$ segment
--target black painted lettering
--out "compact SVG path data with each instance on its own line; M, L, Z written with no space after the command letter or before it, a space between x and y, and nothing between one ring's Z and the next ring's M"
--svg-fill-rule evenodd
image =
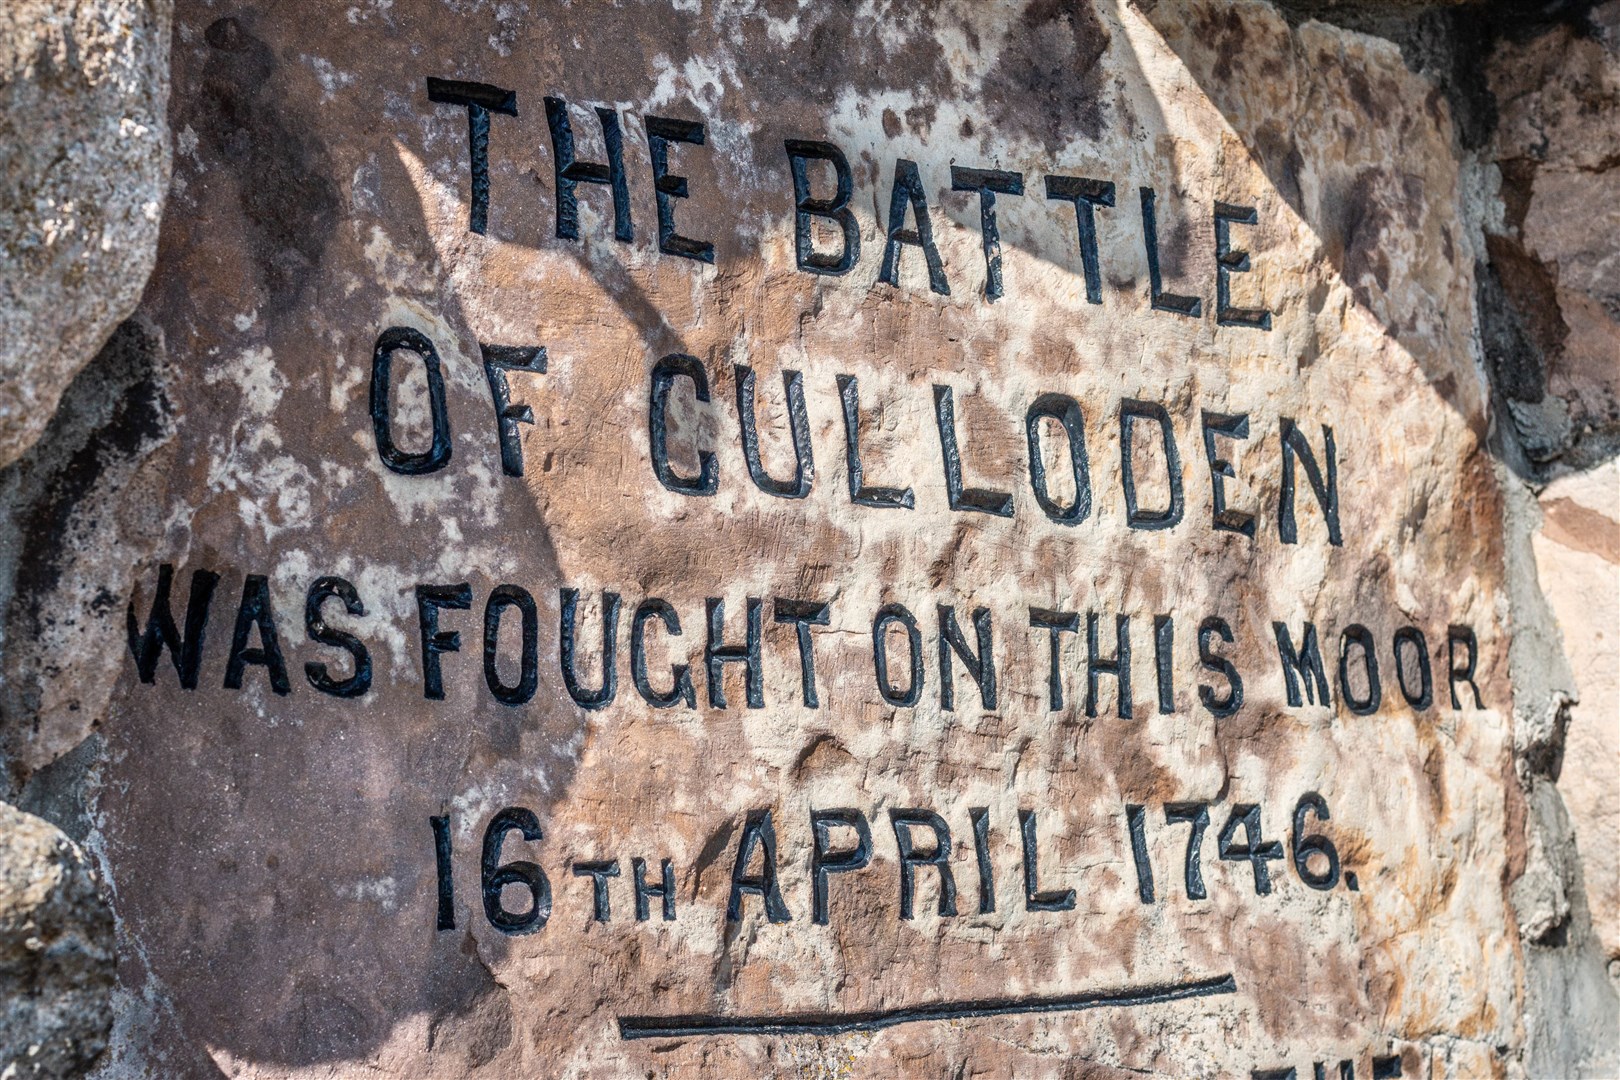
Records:
M1037 829L1037 818L1034 810L1020 810L1019 814L1025 891L1025 908L1029 911L1065 911L1074 909L1076 901L1076 891L1071 888L1060 890L1041 890L1039 884Z
M838 375L836 379L840 394L846 438L846 458L851 501L858 505L880 508L894 508L913 509L914 495L911 488L899 488L865 485L860 447L860 418L857 380L853 376Z
M517 585L501 584L492 590L487 600L484 617L483 665L486 684L492 695L503 704L514 706L524 704L532 699L538 685L538 642L539 618L536 603L528 591ZM499 636L502 616L507 608L518 608L520 616L520 657L518 682L509 686L502 681L498 668Z
M647 622L657 618L671 636L680 636L682 632L679 618L671 604L659 598L651 598L638 605L631 624L630 649L632 680L643 699L655 708L669 708L682 703L689 708L695 708L696 698L689 665L684 663L671 665L672 683L670 691L660 693L653 688L648 675L645 639Z
M964 488L962 463L955 427L953 390L948 386L934 385L936 419L941 445L949 507L955 511L974 511L1002 517L1013 517L1013 502L1009 493L977 488Z
M533 812L523 808L505 808L491 819L484 836L481 864L482 896L485 913L491 925L504 934L523 935L536 932L544 927L551 913L552 904L549 880L542 869L532 861L518 860L502 865L499 860L506 833L517 830L525 841L542 840L541 828ZM527 910L515 913L507 911L502 904L502 893L507 885L519 885L530 892L530 905Z
M601 672L601 686L593 690L581 686L576 666L578 590L563 587L559 592L560 610L559 660L565 686L572 700L583 709L597 710L605 707L615 699L617 686L616 647L620 596L605 589L602 594L603 622Z
M949 295L950 291L938 250L933 239L926 196L916 162L897 158L889 206L885 252L878 280L889 285L898 287L900 259L904 244L922 248L927 266L931 291L941 295ZM908 206L915 218L916 227L910 230L904 227Z
M460 632L439 630L438 618L441 609L462 610L471 608L472 592L469 583L452 585L417 585L415 591L421 637L421 650L423 669L423 697L430 700L444 700L444 693L440 657L443 653L460 651Z
M1377 711L1381 702L1381 692L1374 637L1367 628L1359 624L1351 624L1341 634L1338 672L1340 697L1354 715L1371 715ZM1350 675L1352 646L1360 650L1366 690L1365 696L1357 696L1352 686Z
M265 666L271 688L278 695L284 696L290 693L290 684L276 626L267 576L250 574L246 576L236 621L223 686L228 689L241 689L246 664ZM257 629L260 645L248 648L249 633Z
M1235 714L1244 702L1243 680L1232 662L1214 652L1210 639L1218 637L1230 645L1235 639L1231 628L1225 620L1217 616L1208 616L1201 622L1198 634L1198 644L1201 666L1227 679L1228 688L1224 697L1216 698L1214 689L1204 684L1199 685L1199 698L1204 707L1216 718L1223 718Z
M153 603L143 632L139 629L133 597L128 605L126 624L128 641L141 683L154 684L158 661L165 647L169 651L181 688L194 691L198 683L201 657L211 599L221 575L205 569L193 570L190 583L183 636L174 622L170 601L174 572L171 564L160 564Z
M1230 225L1235 224L1256 225L1259 217L1255 208L1216 202L1214 209L1214 229L1216 264L1217 324L1224 326L1234 326L1269 331L1271 327L1271 313L1263 308L1243 308L1231 306L1230 298L1230 274L1238 272L1248 272L1251 268L1248 252L1231 248Z
M1023 174L1006 171L964 168L951 166L952 191L976 191L979 195L982 243L986 266L986 281L984 296L992 303L1003 295L1000 239L996 213L996 194L1022 196L1024 192Z
M996 908L993 870L989 850L988 821L988 808L976 807L969 810L974 838L976 863L979 881L979 901L978 910L980 914L993 913Z
M1060 612L1031 607L1029 611L1029 623L1032 628L1042 628L1049 631L1049 672L1048 676L1049 710L1055 712L1061 711L1064 705L1060 632L1077 632L1079 627L1079 617L1077 612Z
M975 608L971 616L975 631L977 650L969 646L957 620L954 607L942 604L936 606L939 623L938 648L941 708L947 711L955 711L954 678L951 657L952 651L960 659L979 688L982 706L985 711L994 711L997 704L996 666L993 651L991 614L986 607Z
M467 111L469 134L470 199L469 230L481 235L486 233L490 195L490 181L488 155L491 112L517 117L516 93L488 84L426 77L429 102L465 107Z
M415 329L395 326L385 330L376 340L373 356L369 400L375 442L381 462L392 471L405 475L423 475L443 469L452 458L452 440L441 361L435 347L427 337ZM428 449L419 453L409 453L400 449L393 440L390 402L392 363L395 353L403 350L416 353L422 360L426 374L432 430L431 442Z
M1128 615L1116 614L1116 650L1112 659L1102 658L1100 651L1098 614L1093 610L1087 613L1087 693L1085 710L1088 717L1097 717L1098 692L1100 676L1111 675L1117 679L1116 710L1119 718L1128 719L1133 717L1131 679L1131 648Z
M873 650L876 679L881 696L891 706L914 707L920 699L924 681L921 636L916 620L902 604L890 603L880 608L873 623ZM890 679L890 669L888 661L888 629L897 623L902 627L908 639L910 667L909 681L904 691L896 691Z
M789 159L794 188L795 208L795 241L796 263L800 270L823 275L843 275L855 266L860 255L860 231L854 215L848 205L852 195L852 174L846 155L832 143L788 139L784 143ZM812 235L811 217L819 217L836 223L842 232L844 245L837 255L816 252ZM807 165L812 159L830 163L834 170L836 187L833 198L824 199L812 197Z
M692 496L713 496L718 488L718 466L716 456L709 450L697 450L699 471L695 478L679 475L669 461L667 443L668 434L667 421L668 400L675 378L684 377L692 381L696 400L701 404L710 402L708 379L701 364L695 357L684 354L670 354L659 360L651 372L649 411L649 444L654 472L661 484L669 490Z
M777 881L777 845L770 809L748 811L739 844L737 857L733 871L727 910L728 921L741 921L744 897L747 893L762 897L768 921L773 924L791 922L791 915L781 895ZM762 848L762 867L760 873L750 873L748 869L756 846Z
M827 626L830 621L830 604L777 597L773 602L773 620L778 624L791 624L795 626L801 670L801 684L802 700L805 707L814 709L819 707L811 626Z
M1425 710L1433 705L1433 683L1429 652L1425 636L1421 630L1411 625L1397 630L1393 638L1394 666L1398 684L1407 703L1416 709ZM1408 682L1407 665L1403 656L1403 645L1407 647L1407 652L1415 654L1414 662L1418 679L1418 690L1414 694Z
M1162 716L1174 713L1174 683L1173 672L1174 626L1172 615L1167 614L1155 615L1154 627L1156 680L1158 695L1158 711Z
M1305 833L1307 814L1313 814L1322 821L1329 820L1331 815L1324 799L1317 792L1308 792L1298 800L1293 814L1291 839L1293 864L1299 877L1310 888L1321 891L1331 890L1340 880L1341 865L1336 846L1329 838ZM1323 871L1314 871L1309 864L1311 855L1321 855L1325 864Z
M724 603L719 597L706 599L707 637L705 648L705 663L709 706L715 708L727 708L723 680L723 663L740 663L744 665L747 708L763 708L762 627L762 600L748 596L745 606L746 627L744 644L723 645Z
M611 908L609 888L609 879L620 876L620 865L615 859L604 861L577 861L572 864L571 871L575 877L591 876L593 893L593 921L605 923L611 921Z
M898 851L900 874L900 918L907 920L914 918L915 871L918 866L934 866L939 871L939 891L936 911L941 917L956 916L956 888L949 862L952 850L951 835L947 824L938 814L930 810L917 808L896 808L889 811ZM928 827L934 832L934 843L931 851L922 854L917 851L911 830L915 827Z
M1324 441L1325 477L1305 437L1292 419L1281 418L1282 476L1279 498L1279 535L1283 543L1298 544L1298 532L1295 514L1295 458L1303 468L1324 518L1332 546L1342 546L1338 507L1336 448L1332 428L1322 424Z
M1184 499L1181 464L1169 415L1163 406L1152 402L1124 399L1120 403L1121 477L1126 506L1127 524L1130 528L1144 530L1160 530L1172 527L1181 521L1184 513ZM1137 419L1152 420L1160 429L1169 489L1169 504L1163 511L1148 511L1141 509L1138 501L1134 457L1134 426Z
M556 234L559 239L579 240L577 183L605 184L611 187L614 210L616 240L630 242L634 239L628 183L623 161L623 139L617 115L613 110L597 107L595 111L601 126L608 163L577 161L574 141L565 100L547 96L544 101L553 148L556 195Z
M543 346L504 346L479 343L486 378L492 397L496 417L498 440L503 472L510 476L522 476L524 468L521 440L517 428L518 423L534 424L533 410L529 405L512 403L506 371L542 374L547 371L547 354Z
M1193 318L1201 316L1201 298L1165 292L1163 288L1160 260L1160 253L1155 206L1156 196L1152 188L1143 186L1139 190L1143 222L1143 233L1149 272L1151 308Z
M1165 804L1166 824L1186 823L1191 825L1184 861L1184 880L1186 895L1189 900L1207 899L1207 891L1202 877L1201 864L1201 843L1209 822L1207 803L1181 802Z
M436 931L455 930L454 903L454 890L452 870L452 853L449 816L430 816L430 824L434 837L437 890Z
M1126 809L1127 824L1133 860L1137 878L1140 903L1151 904L1155 901L1154 883L1145 834L1145 808L1141 805L1127 804Z
M1472 691L1475 710L1484 708L1475 678L1478 656L1478 645L1476 635L1470 627L1458 625L1448 626L1447 638L1449 691L1453 710L1459 710L1464 707L1457 691L1459 682L1466 684ZM1458 661L1458 646L1463 646L1467 654L1460 665Z
M1046 199L1069 201L1075 208L1082 267L1088 303L1102 304L1100 263L1094 211L1094 207L1113 207L1115 203L1115 187L1113 183L1077 177L1047 176L1045 180Z
M1065 395L1050 393L1039 396L1026 415L1026 432L1032 489L1039 505L1050 520L1063 525L1076 525L1088 517L1091 507L1088 460L1083 431L1083 418L1079 403ZM1076 494L1073 503L1065 507L1051 496L1040 435L1042 419L1054 419L1063 429L1066 437Z
M336 697L347 698L362 696L369 690L372 680L372 666L369 650L355 634L328 627L320 610L325 601L332 598L340 598L348 615L364 616L366 611L353 584L341 577L323 576L312 583L306 595L305 616L306 635L311 642L343 649L351 656L351 675L341 680L332 678L327 663L312 661L305 663L306 678L316 690Z
M755 372L745 365L735 365L737 400L744 456L752 480L761 491L780 498L799 499L806 498L812 488L814 477L814 463L801 374L796 371L783 371L783 381L792 442L795 454L795 471L792 481L778 481L768 475L761 460L755 402Z
M1313 705L1332 706L1331 697L1314 624L1305 622L1300 650L1296 652L1287 626L1281 622L1273 621L1273 628L1286 685L1286 700L1291 707L1300 707L1308 701ZM1303 698L1300 689L1301 682L1304 688Z
M854 871L867 867L872 855L872 840L867 818L859 811L846 807L811 811L811 821L814 840L811 863L813 890L812 919L815 924L826 925L829 920L829 879L831 874ZM834 826L851 830L855 835L855 844L836 850L832 847L831 833Z
M1225 480L1236 476L1231 462L1219 455L1215 440L1217 436L1233 439L1247 439L1249 435L1249 419L1247 414L1229 415L1206 411L1202 411L1202 437L1211 476L1213 517L1212 524L1215 529L1239 533L1252 539L1256 526L1253 514L1228 507Z
M676 142L702 146L705 142L704 126L699 122L647 116L645 122L653 175L658 219L659 250L665 253L712 264L714 260L714 249L711 243L695 240L677 233L674 218L674 200L689 197L688 178L669 174L669 143Z
M1265 841L1262 836L1260 807L1256 804L1236 804L1217 839L1219 858L1226 861L1247 861L1251 864L1256 894L1265 895L1272 891L1268 862L1285 858L1282 846L1279 841ZM1236 831L1240 825L1243 829L1246 843L1234 843Z
M637 921L648 921L650 917L650 901L653 896L661 898L662 921L674 921L676 917L675 910L675 881L672 861L666 858L661 861L660 872L660 884L655 886L647 883L645 879L646 861L636 856L632 860L632 876Z

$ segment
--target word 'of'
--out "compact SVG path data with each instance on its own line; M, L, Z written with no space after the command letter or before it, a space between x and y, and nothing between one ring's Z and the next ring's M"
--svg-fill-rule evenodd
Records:
M441 356L432 341L414 328L390 327L377 338L373 352L369 407L377 453L384 466L401 475L426 475L448 467L454 450ZM1152 531L1174 528L1186 517L1185 472L1172 416L1162 403L1125 398L1117 406L1119 469L1126 524L1130 529ZM1091 517L1093 496L1083 408L1071 395L1041 392L1027 408L1022 425L1028 452L1028 480L1034 499L1048 519L1062 526L1076 526ZM697 470L681 472L673 461L669 416L676 387L688 386L699 407L711 402L710 381L699 359L686 354L671 354L654 363L649 380L647 431L652 473L665 489L687 496L712 497L720 491L720 455L706 445L682 448ZM1330 545L1341 546L1337 445L1332 427L1321 424L1321 458L1296 420L1282 416L1279 420L1276 529L1282 544L1301 542L1296 505L1297 475L1302 472L1318 507ZM788 369L782 377L795 470L789 479L773 478L763 464L753 368L734 365L739 444L750 480L765 494L786 499L806 499L813 489L816 472L802 373ZM479 345L491 393L503 472L522 477L525 465L518 425L535 422L531 406L513 401L508 372L546 373L547 357L543 346ZM1200 411L1199 429L1212 494L1211 528L1254 538L1258 515L1230 503L1227 482L1237 479L1231 448L1250 438L1250 415ZM932 389L945 492L950 510L1013 518L1013 493L968 485L965 441L958 435L954 388L936 384ZM834 378L844 425L843 451L850 503L867 508L911 510L917 505L914 489L874 483L863 458L861 393L856 377L841 373ZM424 365L432 439L423 451L406 451L396 438L390 404L394 391L394 358L401 353L415 353ZM1140 491L1144 481L1164 491L1162 506L1145 506ZM1137 458L1155 455L1163 474L1149 477ZM1047 458L1066 463L1067 477L1049 477Z

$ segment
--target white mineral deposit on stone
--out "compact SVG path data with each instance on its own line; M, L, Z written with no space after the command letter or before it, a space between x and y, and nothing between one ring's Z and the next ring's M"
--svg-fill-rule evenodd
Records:
M388 0L325 7L291 0L18 0L0 7L0 1073L0 1077L621 1077L1620 1077L1620 326L1620 3L1086 0L854 5L676 0L534 5Z

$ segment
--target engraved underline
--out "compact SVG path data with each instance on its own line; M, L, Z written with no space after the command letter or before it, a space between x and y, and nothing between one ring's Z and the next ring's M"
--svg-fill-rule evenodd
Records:
M617 1019L622 1040L734 1034L751 1035L834 1034L880 1030L905 1023L976 1018L1021 1014L1066 1012L1105 1007L1133 1007L1206 996L1231 994L1237 991L1232 974L1187 982L1021 999L1010 998L918 1005L893 1009L861 1012L764 1016L698 1014L671 1016L622 1016Z

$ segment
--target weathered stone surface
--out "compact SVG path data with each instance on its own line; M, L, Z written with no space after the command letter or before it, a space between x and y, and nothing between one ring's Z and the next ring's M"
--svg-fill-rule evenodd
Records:
M1581 692L1556 609L1540 579L1538 549L1545 549L1540 533L1544 517L1532 488L1504 464L1499 469L1504 495L1503 522L1511 628L1510 669L1513 686L1514 768L1524 799L1513 829L1523 837L1523 860L1515 865L1508 889L1523 944L1524 985L1522 1065L1531 1076L1608 1076L1620 1071L1620 1003L1593 918L1576 829L1561 789L1569 731ZM1504 442L1510 452L1514 446L1510 435ZM1510 459L1522 466L1522 454Z
M17 458L44 429L63 390L137 302L151 268L169 169L169 144L166 124L169 0L11 0L0 7L0 231L5 253L0 262L0 467Z
M0 6L0 468L0 786L0 798L17 800L32 774L81 742L103 715L113 679L118 599L143 548L138 513L118 501L134 460L145 452L141 401L113 398L131 389L115 361L108 371L81 372L138 300L153 262L169 169L167 110L169 0L15 0ZM0 1072L7 1076L79 1076L101 1052L111 1020L111 917L77 851L50 825L0 802L0 929L5 951L0 961ZM52 423L57 437L34 444ZM53 422L65 389L72 399Z
M163 446L171 433L161 344L155 332L132 321L122 324L64 394L61 406L39 441L0 475L0 609L6 612L0 663L0 749L10 793L26 793L33 775L79 745L104 716L119 671L109 656L123 635L125 618L119 599L129 591L136 563L158 549L166 536L161 456L138 478L135 471Z
M82 800L121 921L118 1025L101 1075L1247 1075L1352 1062L1358 1075L1498 1076L1598 1059L1579 1031L1535 1044L1555 1006L1527 996L1537 953L1581 910L1579 863L1563 833L1525 826L1563 813L1544 761L1563 744L1512 713L1510 551L1475 309L1493 221L1487 175L1459 147L1447 97L1387 41L1310 21L1292 23L1266 4L518 7L396 0L324 18L290 2L226 9L184 0L176 12L173 190L158 272L118 351L9 488L19 549L47 554L56 506L85 537L55 561L22 562L7 617L8 764L40 805ZM442 370L448 463L420 474L390 468L370 408L376 344L430 342ZM797 265L787 139L829 140L847 153L862 255L843 277L804 273ZM606 154L594 105L621 126L633 240L615 240L612 192L580 181L577 239L561 236L547 95L564 99L583 161ZM797 372L814 474L802 500L770 495L749 475L739 415L755 372L761 469L777 480L795 475L784 374ZM490 117L487 221L470 199L468 108L429 99L430 77L515 89L515 116L497 92ZM430 381L409 349L378 398L403 454L432 447ZM814 813L866 822L870 865L828 874L825 923L817 918ZM545 346L547 370L506 375L522 477L505 468L484 345ZM990 299L981 199L951 167L1017 171L1023 195L997 197L1003 296ZM1332 704L1299 700L1279 661L1278 622L1298 645L1313 624ZM839 377L853 376L865 485L908 489L911 509L859 504ZM1217 317L1216 209L1232 224L1231 304L1269 310L1270 330ZM915 700L898 691L910 669L903 619L888 641L892 686L875 669L874 619L903 604L920 638ZM1082 414L1087 512L1056 419L1029 421L1065 394ZM893 1010L997 1006L1011 1015L920 1018L882 1030L841 1030ZM668 138L672 224L660 245L649 129ZM670 389L667 430L650 421L654 365L669 355L694 358ZM333 628L358 635L372 680L352 698L319 692L356 668ZM637 1019L697 1016L747 1027L634 1037ZM914 865L907 912L902 836L923 859L945 823L948 908L940 869ZM1084 274L1075 190L1108 204L1094 208L1098 265ZM537 665L520 703L523 597L533 594ZM1285 432L1295 423L1314 467L1332 460L1334 496L1317 493ZM1393 642L1421 629L1429 659L1427 694ZM757 679L706 647L747 641L757 618ZM532 858L546 876L548 920L523 922ZM771 812L780 907L766 903L762 813ZM613 859L610 922L581 863ZM712 264L661 251L670 231L713 245ZM60 758L117 679L98 739ZM1130 692L1105 667L1128 615ZM1317 833L1335 844L1340 873L1321 890L1325 858L1303 858ZM356 590L307 609L312 582L341 575ZM1208 813L1195 879L1183 868L1198 807ZM941 254L932 284L915 230L921 213ZM618 596L611 663L616 692L604 688L603 626ZM83 493L58 497L86 455L102 466ZM1382 676L1376 705L1357 640L1365 627ZM1230 716L1215 708L1236 666L1245 698ZM1161 407L1180 453L1173 471L1151 416ZM713 460L714 494L675 491ZM922 211L893 190L914 162ZM903 239L893 282L879 280L891 234ZM147 620L165 580L174 626ZM1126 467L1141 507L1175 519L1129 518ZM666 859L674 882L670 921L656 888ZM1112 199L1047 177L1113 182ZM844 852L855 830L831 823L821 840ZM821 220L809 239L822 252L842 231ZM815 198L830 193L832 170L809 167ZM824 625L784 601L826 603ZM1123 451L1122 415L1135 415L1136 449ZM1176 295L1197 296L1197 315L1175 312Z
M1610 0L1580 19L1522 42L1505 41L1493 55L1488 78L1502 116L1493 148L1503 173L1504 221L1492 240L1492 255L1510 300L1524 322L1523 348L1504 350L1497 362L1511 370L1501 381L1515 425L1533 461L1580 469L1613 457L1620 448L1620 285L1615 238L1620 232L1620 132L1613 120L1620 103L1620 4Z
M1091 1018L1016 1019L1014 1043L990 1051L982 1025L929 1025L799 1044L815 1057L857 1054L868 1071L940 1073L974 1061L1022 1075L1058 1075L1077 1057L1119 1067L1226 1072L1299 1060L1405 1055L1414 1074L1443 1046L1460 1073L1487 1066L1512 1036L1513 955L1500 883L1508 861L1503 714L1487 707L1355 721L1326 709L1289 710L1268 652L1269 620L1373 623L1385 645L1399 621L1478 627L1483 698L1505 700L1492 602L1493 532L1465 524L1492 496L1477 440L1483 402L1467 348L1472 283L1445 110L1380 42L1287 23L1261 8L1151 24L1132 11L957 8L866 40L832 13L819 26L647 11L525 24L446 21L435 5L402 6L312 35L292 20L181 13L177 125L185 160L150 316L188 346L174 492L193 514L183 569L271 575L276 610L291 613L314 575L349 575L363 592L379 679L361 703L272 694L258 671L242 692L221 690L217 648L195 697L165 676L120 698L100 813L120 904L189 1036L229 1068L273 1072L383 1055L400 1071L564 1069L759 1072L778 1044L756 1036L622 1042L619 1014L840 1012L1162 984L1241 971L1232 999ZM723 599L735 639L749 595L833 600L819 667L824 708L802 708L791 637L770 636L757 713L733 678L727 707L653 712L629 688L599 713L574 707L549 662L530 706L502 707L451 656L444 705L422 703L411 588L466 580L480 603L503 580L534 591L553 657L559 586L585 592L584 627L600 626L599 590L670 598L693 640L707 595ZM547 88L577 102L632 101L626 115L702 116L712 152L681 151L694 194L681 217L716 246L714 271L613 241L588 196L583 246L551 239L543 114L527 89L516 121L496 117L489 237L467 234L465 112L427 105L426 74ZM1232 618L1252 704L1228 725L1199 713L1183 635L1179 700L1158 716L1149 666L1136 669L1135 720L1079 714L1071 645L1068 708L1051 713L1027 606L1131 613L1139 635L1158 611ZM1002 904L981 916L896 918L892 836L856 885L836 884L830 927L809 917L809 810L851 805L886 832L892 807L938 807L965 838L968 806L988 806ZM1119 495L1117 412L1120 396L1167 404L1183 444L1195 448L1198 408L1255 414L1240 490L1265 525L1254 540L1210 532L1208 490L1189 473L1187 525L1162 534L1126 530ZM1217 832L1236 802L1262 802L1274 837L1305 792L1322 792L1361 890L1316 894L1291 878L1265 896L1211 856L1208 907L1182 896L1165 802L1211 800ZM1008 490L1022 474L1022 414L1041 391L1084 402L1098 508L1082 528L1053 525L1021 490L1012 521L949 510L933 456L932 383L953 385L979 483ZM556 914L545 933L506 940L463 898L456 931L434 931L427 818L446 813L462 864L495 810L513 803L542 813ZM363 392L374 337L403 323L433 339L448 371L456 464L427 479L386 473L369 444ZM1121 211L1100 216L1108 262L1102 310L1086 309L1068 219L1032 198L1004 207L1006 298L985 303L975 199L949 193L950 162L1116 178ZM959 708L943 710L933 662L915 708L885 705L871 682L871 620L883 602L903 602L935 632L935 603L991 610L1004 688L988 710L959 669ZM1169 288L1209 293L1215 265L1204 222L1220 198L1263 207L1246 297L1276 311L1270 334L1148 310L1136 186L1159 190ZM793 269L782 137L827 137L851 151L867 255L852 279L823 283ZM735 448L732 374L723 360L754 363L763 388L803 369L819 484L802 504L753 491ZM693 445L723 445L721 494L702 501L658 489L644 437L648 368L670 351L704 357L716 404L677 399L676 470L693 471ZM1277 541L1278 427L1297 415L1319 449L1326 419L1339 439L1345 549L1307 509L1299 546ZM912 252L898 287L871 287L882 242L866 206L888 192L897 156L918 160L953 292L935 299ZM513 378L536 410L523 482L499 475L475 342L547 345L549 375ZM773 809L792 923L725 919L729 874L750 809ZM913 512L853 507L839 484L836 373L855 374L871 411L870 474L917 491ZM1042 815L1047 875L1083 890L1073 913L1023 911L1013 862L1020 809ZM630 919L629 863L633 854L678 866L676 923ZM1162 907L1141 909L1124 825L1126 803L1149 805ZM617 922L592 926L587 885L564 867L597 856L622 861ZM1426 453L1406 484L1378 482L1391 414L1401 408ZM174 843L174 819L210 822L208 844ZM770 469L783 475L779 417L768 412ZM968 900L974 855L964 843L951 852ZM696 32L694 55L645 61ZM163 762L186 764L170 784L143 783ZM580 34L594 43L590 63L568 62ZM179 896L262 898L200 907ZM1217 103L1199 85L1224 62ZM221 961L185 959L189 940Z
M1620 652L1615 641L1620 633L1620 467L1612 460L1608 465L1553 481L1540 495L1544 525L1534 541L1538 576L1556 617L1577 685L1578 701L1570 705L1558 784L1572 818L1593 924L1610 964L1620 961L1620 813L1614 802L1615 765L1620 761Z
M1499 122L1489 147L1501 175L1500 211L1486 223L1490 263L1480 295L1484 350L1499 404L1498 444L1515 477L1505 474L1512 607L1516 764L1526 795L1526 863L1510 892L1526 943L1526 1064L1534 1075L1610 1075L1620 1071L1620 968L1614 964L1616 823L1607 808L1620 729L1614 697L1616 582L1602 553L1612 547L1617 490L1612 462L1620 443L1620 354L1614 342L1616 301L1612 269L1617 224L1609 213L1616 173L1613 116L1620 94L1620 3L1567 11L1559 25L1506 35L1483 66Z
M53 825L0 802L0 1076L49 1078L81 1076L105 1047L112 1018L113 965L111 916L98 896L96 882L82 852Z

